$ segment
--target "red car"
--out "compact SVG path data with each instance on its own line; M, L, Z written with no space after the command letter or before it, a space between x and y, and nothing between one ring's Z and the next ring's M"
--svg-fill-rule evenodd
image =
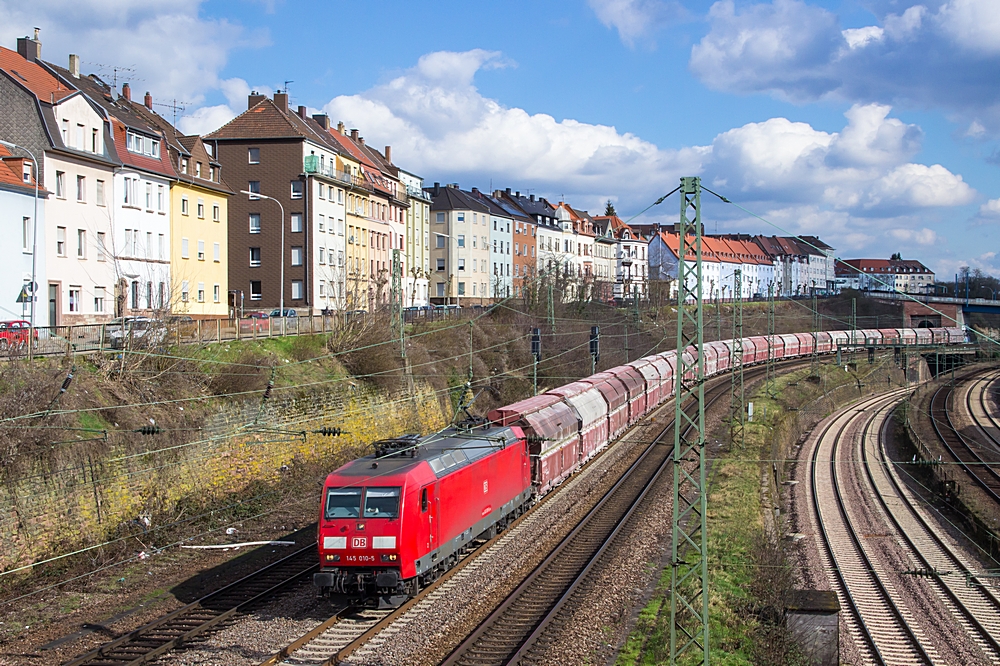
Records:
M240 331L243 333L267 333L269 329L269 314L262 312L247 313L246 317L240 320Z
M520 427L456 426L425 437L411 435L375 443L375 454L355 460L330 474L325 481L318 528L320 571L313 576L321 594L347 593L378 600L379 607L395 607L458 562L458 554L479 538L489 538L526 510L533 498L527 442Z
M12 348L21 348L26 346L29 339L30 323L23 320L13 320L0 322L0 351L5 351ZM37 343L38 335L37 328L34 332L34 339Z

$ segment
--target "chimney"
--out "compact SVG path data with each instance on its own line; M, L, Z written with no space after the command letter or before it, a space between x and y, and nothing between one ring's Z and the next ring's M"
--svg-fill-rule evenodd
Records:
M353 140L357 141L359 137L359 130L357 129L351 129L350 131L350 135Z
M122 95L126 100L131 101L131 95L129 83L125 82L122 87Z
M147 91L144 96L144 100L143 102L145 107L151 111L152 111L153 102L151 95L149 91Z
M314 114L312 117L314 121L318 123L324 130L330 130L330 120L328 115L324 114Z
M274 102L279 109L282 113L287 114L288 112L288 93L275 93L273 99Z
M73 54L69 54L69 69L71 76L78 79L80 76L80 60L79 55Z
M392 163L391 154L391 146L387 145L384 150L384 155L387 162Z
M520 192L518 191L516 191L515 194L516 197L520 198Z
M440 193L440 183L435 181L433 189L433 195L437 197Z
M529 195L529 200L533 202L535 201L535 197L534 194L530 194L532 195Z
M505 192L508 196L511 195L511 187L510 189L509 187L505 189Z
M248 110L256 105L265 99L266 99L266 96L260 94L256 91L252 91L248 97Z
M297 109L298 114L300 118L305 119L307 118L307 110L306 106L300 105L299 105Z
M363 137L359 137L358 140L359 144L363 146L365 145L365 141Z
M450 183L446 185L446 187L454 189L459 189L459 184L457 183Z
M29 62L35 62L40 59L41 51L41 44L37 39L37 28L36 30L36 39L31 39L27 37L17 39L17 51L23 58Z
M341 135L345 135L346 131L346 127L344 123L342 121L338 121L337 128L337 132L341 134Z
M478 197L480 196L480 193L477 187L473 187L470 192Z

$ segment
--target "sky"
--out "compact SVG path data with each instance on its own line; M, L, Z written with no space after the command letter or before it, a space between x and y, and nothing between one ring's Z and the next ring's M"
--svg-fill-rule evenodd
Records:
M739 206L704 195L703 216L707 233L817 234L844 258L888 258L893 251L922 261L947 280L964 264L1000 276L1000 0L524 0L333 2L301 0L0 0L0 44L15 49L16 39L39 26L43 59L64 65L70 52L81 56L83 72L129 82L135 94L150 91L160 113L171 119L179 104L177 124L187 133L209 133L246 109L247 93L288 89L292 105L330 114L377 146L391 145L393 163L432 182L529 192L600 214L609 199L626 220L678 186L680 176L700 176L704 186ZM639 219L676 222L680 204L675 194Z

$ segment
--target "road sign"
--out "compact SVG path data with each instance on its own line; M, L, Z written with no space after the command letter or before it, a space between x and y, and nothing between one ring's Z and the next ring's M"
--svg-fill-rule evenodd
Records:
M31 301L31 296L29 296L28 285L24 285L17 298L15 303L26 303Z

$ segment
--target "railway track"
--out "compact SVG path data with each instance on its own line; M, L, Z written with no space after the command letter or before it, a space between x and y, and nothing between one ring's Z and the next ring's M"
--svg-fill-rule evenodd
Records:
M976 653L988 663L1000 663L1000 598L975 575L976 567L965 559L947 536L942 535L922 503L901 480L898 465L889 459L884 447L884 435L891 422L890 415L905 395L905 389L867 399L829 419L819 436L810 460L811 506L822 540L821 557L842 607L850 611L842 617L866 663L898 665L942 662L937 642L944 635L955 636L960 643L974 645ZM926 576L926 585L915 587L903 582L900 561ZM928 618L927 604L934 604L938 614L936 621ZM854 488L855 499L852 503L845 488ZM954 625L942 628L940 618ZM866 527L880 533L866 535Z
M989 393L995 392L1000 373L995 372L979 376L968 385L965 394L965 403L968 414L986 439L986 443L991 444L993 450L987 449L987 452L995 456L1000 454L1000 424L994 416L995 409L989 404Z
M670 469L673 447L666 439L674 424L672 419L613 487L525 580L443 662L445 666L471 666L524 663L536 663L548 642L549 632L559 632L561 613L611 544L663 472ZM705 394L708 405L728 394L728 384L720 382Z
M988 449L978 442L961 433L955 425L949 403L954 403L955 385L946 384L937 388L932 395L930 403L930 419L935 432L939 440L952 459L959 464L968 477L995 502L1000 503L1000 474L995 466L1000 464L1000 458L996 452ZM965 401L968 406L968 393Z
M65 663L64 666L121 666L146 663L203 636L208 632L220 626L251 605L268 599L318 570L318 551L315 543L291 554L263 568L133 631Z
M845 619L849 631L854 635L867 663L908 665L934 663L933 659L913 630L914 620L897 602L898 594L879 566L864 547L843 497L837 466L838 450L845 433L858 419L858 414L886 408L906 393L906 389L864 400L830 419L822 430L809 463L812 507L822 540L821 555L842 607L851 610ZM849 461L852 457L849 451L845 456Z

